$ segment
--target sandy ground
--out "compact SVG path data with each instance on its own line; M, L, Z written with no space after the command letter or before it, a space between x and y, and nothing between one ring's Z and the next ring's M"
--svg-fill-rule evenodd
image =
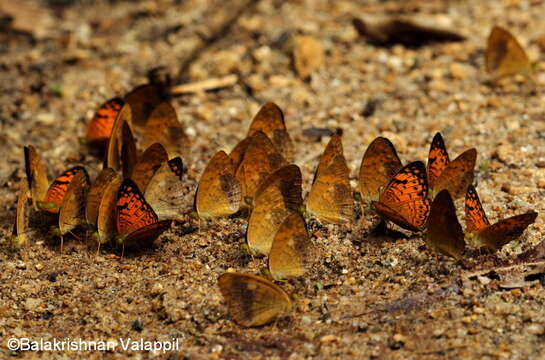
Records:
M243 359L247 358L514 359L539 359L545 357L544 277L523 288L507 290L475 280L461 280L468 266L428 251L420 235L402 238L370 236L376 217L368 211L350 226L333 226L308 220L312 240L320 254L305 278L280 284L289 292L298 294L294 314L272 326L244 330L231 321L216 284L218 276L229 268L257 274L266 266L263 260L250 258L242 249L246 225L244 218L212 220L197 230L197 223L189 215L161 237L158 248L119 259L107 248L97 255L94 243L67 237L62 255L58 238L46 235L43 226L35 231L30 246L21 252L10 249L16 190L24 174L23 145L33 144L45 158L50 178L76 163L86 165L94 178L100 163L78 141L97 106L110 97L121 94L146 81L147 70L162 65L179 81L194 81L235 73L241 77L238 85L220 90L176 97L172 101L193 143L187 182L193 185L214 151L231 148L243 138L253 115L265 101L275 101L285 112L287 125L297 147L296 163L302 168L305 192L309 190L312 175L328 137L316 141L303 135L304 128L344 129L344 149L356 189L358 167L366 146L378 135L391 138L404 162L426 159L431 137L441 130L452 158L469 147L477 147L476 184L490 221L534 209L541 214L521 239L505 247L494 261L471 259L486 266L511 258L541 241L544 235L545 151L544 55L536 40L545 35L542 25L545 3L537 0L473 1L233 1L229 6L219 0L113 2L75 1L24 2L41 8L37 15L19 21L33 29L34 38L24 32L0 33L0 140L3 159L0 163L0 299L0 358L216 358ZM397 46L386 48L368 45L351 26L353 16L372 18L399 15L454 29L467 37L466 42L434 45L413 49ZM537 85L515 79L492 87L482 66L486 37L494 24L505 25L517 36L536 68ZM164 341L179 337L180 350L169 354L144 352L9 352L7 338L105 340L126 338ZM296 76L292 63L293 37L300 34L314 36L326 52L322 66L305 81ZM221 26L232 16L231 26Z

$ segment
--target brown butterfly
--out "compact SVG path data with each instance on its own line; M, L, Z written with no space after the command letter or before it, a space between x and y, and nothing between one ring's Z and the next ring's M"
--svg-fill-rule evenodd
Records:
M24 247L28 241L27 230L28 232L29 214L28 201L30 198L30 194L27 181L24 180L20 182L20 187L17 200L15 221L13 229L12 238L12 246L18 249Z
M236 213L239 209L241 201L241 190L240 183L235 176L235 169L231 160L227 154L223 151L218 151L212 158L206 167L199 181L195 200L196 210L200 218L206 218L230 215Z
M242 198L250 202L254 195L258 187L268 175L285 164L284 158L278 153L268 137L262 131L257 131L250 137L250 141L244 154L243 159L236 171L236 177L239 181L241 185Z
M111 135L114 123L117 116L124 104L124 101L118 96L107 101L99 107L88 126L86 134L86 142L92 145L105 145L108 141Z
M130 104L125 104L121 109L116 118L114 123L108 143L103 164L103 168L111 168L117 171L121 169L121 165L120 161L123 139L123 124L126 123L130 128L132 123L132 114Z
M138 160L139 153L137 149L136 142L131 129L127 122L123 122L122 129L121 155L120 162L121 160L122 173L124 177L129 177L135 166Z
M382 137L377 137L368 147L362 159L359 175L359 185L362 198L368 202L378 200L381 193L389 182L398 172L403 166L394 146L389 139Z
M284 220L277 231L273 241L268 260L269 270L274 280L278 280L292 278L301 276L305 273L309 255L310 241L304 218L299 212L292 212Z
M519 43L511 33L502 27L494 26L487 40L487 46L485 54L485 61L486 71L491 74L496 78L499 78L511 75L520 74L526 76L531 76L532 72L531 64L527 55Z
M170 227L171 220L159 221L157 215L145 199L143 195L134 181L130 179L124 179L117 194L116 213L116 220L117 231L119 235L116 240L117 244L125 248L139 245L150 246L157 237Z
M95 239L99 245L112 241L115 237L117 233L116 210L118 192L122 181L119 176L115 176L107 184L102 193L100 204L98 209L97 226L97 232Z
M182 181L184 170L182 159L179 156L166 162L164 162L151 179L148 184L145 191L145 197L149 205L153 208L157 215L159 220L164 220L169 219L174 220L179 219L186 211L191 209L192 202L188 200L186 187Z
M163 102L155 107L151 113L146 123L143 133L143 142L142 146L146 148L150 146L154 143L159 143L163 145L171 158L179 156L189 157L190 145L189 139L185 132L185 129L179 121L174 107L169 102Z
M464 233L456 215L456 209L449 191L444 189L439 192L432 202L427 224L427 234L425 240L428 246L440 253L454 258L460 260L465 250Z
M428 187L425 167L422 162L416 161L405 166L392 178L380 196L378 202L373 200L372 205L379 215L405 229L416 232L421 231L426 223L430 208L430 202L428 198Z
M154 109L166 99L166 95L162 84L144 84L135 88L125 95L124 100L130 107L132 114L133 123L137 130L143 129L147 122L149 117Z
M352 219L353 211L353 198L349 178L350 172L343 154L342 140L340 134L334 134L328 144L321 158L315 174L313 184L306 203L307 210L322 221L334 223L343 223L348 222Z
M117 174L113 169L107 168L101 171L95 181L91 186L88 193L86 201L85 212L85 216L87 223L91 226L95 227L97 224L97 220L99 213L99 209L100 205L105 189L112 180L119 176Z
M429 153L427 166L428 182L429 187L432 198L443 189L448 190L451 196L455 199L462 197L465 193L467 187L473 183L474 175L474 168L477 154L476 149L472 148L462 153L455 160L450 161L441 133L437 133L434 137L431 144Z
M155 173L161 166L164 162L168 161L168 155L164 147L158 143L154 143L146 149L130 173L129 177L137 184L138 188L144 191L147 187L149 182Z
M247 135L250 136L258 131L262 131L270 140L280 154L289 162L293 161L294 153L294 146L285 125L284 115L281 109L276 104L269 102L262 106L258 113L254 116Z
M76 172L69 184L61 203L59 210L59 228L61 236L61 253L63 248L63 236L85 222L85 206L90 184L89 177L86 170L83 167L82 170Z
M250 249L253 253L267 255L269 254L274 238L279 227L287 216L292 212L300 211L302 207L302 177L300 169L295 165L287 165L277 170L268 177L259 187L255 194L254 207L249 218L247 232L247 242Z
M218 278L218 285L222 294L226 301L231 315L236 323L242 326L249 327L262 326L288 314L292 312L292 304L288 295L283 289L269 281L261 277L249 274L237 273L225 273Z
M478 244L493 250L498 250L513 240L519 238L527 227L534 222L537 217L538 213L533 211L503 219L492 225L487 218L477 193L473 186L469 186L467 190L465 203L466 231L470 234L469 238L475 238Z
M49 181L42 160L33 146L29 145L24 147L25 166L28 185L29 185L31 198L35 209L38 210L38 202L43 201L46 197L49 185Z

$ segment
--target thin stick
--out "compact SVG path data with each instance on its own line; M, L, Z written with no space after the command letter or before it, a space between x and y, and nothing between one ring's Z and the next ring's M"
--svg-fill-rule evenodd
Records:
M169 90L169 95L177 95L187 93L193 93L202 91L206 91L220 88L229 87L235 85L238 81L238 75L233 74L217 78L213 78L201 81L172 86Z

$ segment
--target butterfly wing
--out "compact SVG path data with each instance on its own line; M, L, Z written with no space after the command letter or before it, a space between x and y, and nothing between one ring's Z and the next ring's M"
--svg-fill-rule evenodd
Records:
M176 157L163 164L152 177L145 191L145 197L148 203L154 210L160 220L171 220L180 219L183 214L191 210L192 203L187 196L188 190L182 181L183 172L183 163L181 157Z
M263 105L252 121L247 135L250 136L258 131L262 131L272 142L278 152L289 161L292 161L294 156L294 145L287 131L285 124L284 115L282 111L276 104L270 102Z
M436 180L433 189L433 193L436 194L444 189L448 190L451 195L454 199L458 199L464 195L468 186L472 184L474 179L474 170L477 154L476 149L472 148L459 155L456 159L451 162L447 166Z
M21 248L25 246L28 240L27 231L29 220L29 213L28 202L30 195L27 181L24 180L20 182L20 187L16 207L16 214L12 237L12 245L16 248Z
M83 223L85 219L85 206L90 184L89 177L86 170L83 167L82 170L76 172L69 184L65 194L63 197L59 210L59 228L62 235L67 233Z
M45 197L43 201L38 202L38 207L42 210L50 213L57 214L59 211L64 198L70 184L75 175L79 172L87 172L84 168L80 166L76 166L67 170L55 179L48 189Z
M111 168L117 171L121 169L120 158L122 148L123 126L124 123L127 123L130 127L132 123L132 115L131 108L129 104L125 104L121 109L118 114L115 120L108 143L103 165L103 168Z
M494 224L483 229L476 234L478 240L487 247L493 250L498 250L510 242L520 237L527 227L534 222L538 214L537 212L530 212L518 215L503 219Z
M517 74L529 75L532 70L530 62L526 53L519 43L511 33L502 27L496 26L492 29L487 41L487 48L485 54L485 61L486 71L498 77L502 77Z
M420 231L426 223L430 208L430 203L427 197L428 191L426 171L423 162L417 161L407 165L403 168L392 178L379 198L380 202L372 202L373 206L378 213L385 218L408 230L415 231Z
M160 143L155 143L146 149L134 167L130 174L130 178L135 182L139 189L145 190L147 187L149 182L154 175L156 171L160 168L162 164L168 161L168 155L164 147Z
M295 165L288 165L279 169L269 176L260 186L255 196L254 207L249 218L247 232L247 242L252 252L259 254L268 255L275 235L279 227L291 211L299 211L302 206L302 176L299 168Z
M390 180L403 166L391 141L383 137L378 137L369 145L362 159L359 175L359 185L362 198L368 201L378 200L380 192L383 190Z
M155 212L147 202L134 181L130 179L124 179L119 189L117 196L116 210L117 224L117 232L121 235L126 235L144 227L158 222L158 218Z
M241 199L241 194L240 183L235 176L235 170L232 162L228 155L223 151L219 151L211 159L200 178L196 195L196 209L199 217L205 218L231 215L239 210Z
M133 123L136 128L141 130L145 125L150 115L157 105L165 101L165 95L162 86L159 84L144 84L135 88L125 95L124 100L130 107L132 114Z
M483 208L475 188L473 186L469 186L467 189L465 201L465 213L466 231L470 233L476 233L490 225L490 223Z
M305 272L305 266L308 261L308 252L310 245L310 241L304 218L299 212L293 212L288 215L280 226L274 238L269 255L268 265L273 279L278 280L292 278L302 276Z
M31 145L24 147L25 166L28 185L29 185L31 198L35 208L35 209L39 209L37 204L45 199L49 185L49 181L41 158L38 154L35 148Z
M118 177L117 173L113 169L107 168L102 170L90 188L87 196L85 208L85 217L88 224L93 226L97 226L97 220L99 212L99 207L105 190L108 185L114 178Z
M432 141L429 152L427 166L428 184L430 189L433 189L437 180L450 162L447 150L443 140L442 136L438 131L435 135Z
M98 108L87 128L86 139L89 143L106 143L110 137L114 124L116 118L124 104L124 101L118 96L107 101Z
M237 324L247 327L261 326L271 322L278 318L289 314L292 310L292 304L289 297L283 289L264 278L248 274L236 273L225 273L218 278L218 285L222 294L226 301L231 315Z
M429 217L427 223L427 228L426 243L432 248L443 254L453 257L457 260L461 259L463 253L465 249L464 233L456 215L456 210L452 198L447 190L441 190L432 202Z
M190 145L189 139L185 132L185 129L179 121L174 107L169 102L163 102L154 108L145 126L143 136L143 147L147 148L154 143L158 143L162 144L170 157L184 156L189 157Z
M98 211L97 224L97 231L98 235L97 242L103 244L113 240L117 232L116 224L117 224L116 212L117 198L122 179L117 175L109 182L102 193L100 204Z

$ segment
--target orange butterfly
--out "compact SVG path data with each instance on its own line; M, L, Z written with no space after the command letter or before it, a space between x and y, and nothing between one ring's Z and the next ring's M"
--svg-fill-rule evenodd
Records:
M477 193L473 186L469 186L467 190L465 203L466 225L466 231L471 234L469 238L476 238L477 242L490 249L497 250L512 241L520 237L526 228L535 221L538 213L533 211L503 219L492 225L487 218Z
M425 167L422 162L418 161L409 164L402 168L390 181L380 196L378 202L373 200L372 205L378 214L384 218L393 222L402 228L413 231L421 231L426 223L430 208L430 202L428 198L428 187Z
M441 190L433 200L427 223L427 232L425 240L428 246L442 254L450 256L457 260L461 259L466 245L464 239L464 233L456 215L456 210L452 198L447 190Z
M200 178L196 194L195 205L199 217L205 218L230 215L236 213L239 209L241 201L241 192L240 183L235 176L235 170L231 160L227 154L223 151L219 151L211 159Z
M294 156L294 146L285 125L284 115L281 109L275 104L270 102L263 105L252 121L247 135L250 136L258 131L262 131L271 141L280 154L289 161L292 161Z
M159 143L154 143L146 149L131 171L129 176L143 192L147 187L149 182L154 175L156 171L160 168L162 164L168 161L168 155L164 147Z
M322 221L334 223L341 223L348 222L352 219L353 211L353 197L349 178L350 172L343 154L342 140L340 134L334 134L331 138L321 158L317 169L315 175L312 187L307 199L307 210Z
M298 166L293 164L282 167L267 177L259 187L255 194L254 207L251 213L248 221L247 234L247 242L250 249L253 253L267 255L269 254L274 238L278 229L286 217L292 212L300 211L302 204L302 177L301 172Z
M282 166L285 162L284 158L278 153L268 137L262 131L257 131L250 137L250 141L244 155L241 163L236 171L236 177L239 181L241 185L242 198L248 201L253 198L258 187L264 180L271 173Z
M124 104L124 101L118 96L107 101L99 107L87 128L86 137L87 142L91 144L106 144L112 132L115 120L117 116Z
M169 220L159 221L157 215L148 203L133 180L129 179L124 179L118 191L116 209L117 231L120 236L116 239L118 244L123 246L123 248L143 244L150 246L155 239L170 227L171 221Z
M377 201L381 192L396 173L403 167L395 148L389 139L382 137L377 137L368 147L362 159L359 175L359 185L362 198L368 201Z
M487 40L487 48L485 54L485 61L486 71L498 78L518 74L526 76L531 76L532 72L532 66L526 53L514 36L510 32L503 28L498 26L494 26Z
M451 162L449 159L448 153L441 134L438 132L434 137L431 144L429 153L427 167L428 183L432 197L444 189L448 190L452 197L456 199L463 196L468 186L473 183L474 175L474 169L477 153L475 147L464 152Z

